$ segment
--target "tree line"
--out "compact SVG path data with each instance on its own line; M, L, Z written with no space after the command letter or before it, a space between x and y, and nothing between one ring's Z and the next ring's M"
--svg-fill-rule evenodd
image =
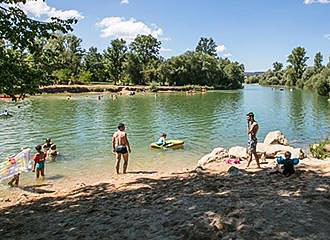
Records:
M113 39L104 51L100 52L94 46L86 50L81 47L82 39L70 33L73 24L77 23L75 19L62 20L54 18L49 22L45 23L28 18L24 12L15 6L5 7L0 4L0 32L2 36L0 40L0 92L13 97L19 95L34 94L40 86L45 86L57 84L87 84L91 82L108 82L113 84L134 85L147 85L154 84L175 86L194 85L213 86L220 89L240 89L244 80L244 65L217 56L216 43L212 38L201 38L194 50L185 52L184 54L166 59L160 56L161 42L157 39L150 35L138 35L132 42L128 43L122 39ZM8 4L21 2L25 4L26 0L0 0L0 3Z
M315 55L314 60L314 64L311 66L307 66L307 60L310 58L306 56L306 52L305 48L299 47L293 49L287 60L288 65L285 69L282 63L278 62L273 63L273 68L260 75L247 77L245 81L247 83L258 83L262 85L283 85L305 89L312 89L316 91L319 95L326 96L330 96L330 57L327 65L323 64L323 56L320 51Z

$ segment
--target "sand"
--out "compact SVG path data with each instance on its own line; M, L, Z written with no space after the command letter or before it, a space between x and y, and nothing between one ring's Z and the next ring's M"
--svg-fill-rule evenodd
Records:
M126 175L120 175L92 184L83 183L61 186L41 184L14 190L8 198L0 200L0 239L158 239L313 239L321 240L330 238L330 162L312 159L302 161L295 176L287 178L280 175L268 175L272 163L270 159L262 170L252 169L242 176L228 176L226 173L230 165L218 162L208 165L206 169L163 174L150 174L146 172L137 172ZM247 162L243 162L238 168L244 168Z

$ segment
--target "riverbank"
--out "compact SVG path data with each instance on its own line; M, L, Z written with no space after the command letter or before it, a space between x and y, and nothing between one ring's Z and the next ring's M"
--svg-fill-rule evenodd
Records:
M172 92L193 91L197 91L214 90L214 87L198 86L191 86L193 85L185 86L120 86L107 84L103 85L95 84L93 85L55 85L42 87L39 89L39 93L42 94L68 93L100 93L104 92L115 93L122 93L134 91L135 92Z
M327 239L330 233L328 226L330 215L330 160L324 161L313 159L304 159L297 169L297 175L288 178L278 175L267 175L272 165L272 160L264 162L262 170L251 169L238 176L229 176L227 172L231 165L221 162L213 162L205 166L203 170L190 170L173 173L153 174L146 172L137 172L126 175L120 175L90 184L82 182L60 188L41 183L32 186L19 189L18 199L11 198L14 194L1 202L0 218L2 223L0 227L1 235L6 238L25 239L41 238L54 239L106 239L110 236L114 239L138 239L142 238L155 239L295 239ZM242 169L247 165L245 161L235 167Z

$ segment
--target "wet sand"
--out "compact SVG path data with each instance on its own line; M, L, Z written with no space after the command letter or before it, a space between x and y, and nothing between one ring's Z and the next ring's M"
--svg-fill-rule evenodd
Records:
M6 239L199 239L330 239L330 161L310 160L306 159L299 165L297 174L288 178L278 175L268 175L273 160L268 160L262 170L250 169L242 176L229 176L225 174L231 165L217 162L207 165L206 169L163 174L145 171L116 176L101 182L96 180L92 185L92 180L65 186L49 185L41 183L13 190L11 195L0 201L0 235ZM244 168L247 162L243 162L235 167Z

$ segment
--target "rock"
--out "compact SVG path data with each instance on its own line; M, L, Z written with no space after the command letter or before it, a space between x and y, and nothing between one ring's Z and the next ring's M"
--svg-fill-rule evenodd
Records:
M247 152L247 148L237 146L235 147L230 148L228 153L230 157L240 158L244 158L246 159L248 157Z
M324 151L329 152L330 152L330 144L326 144L323 148Z
M265 138L264 143L267 144L278 144L288 146L288 141L285 137L284 134L279 131L272 131L274 132L269 132Z
M257 152L263 154L265 154L266 158L274 158L275 156L282 155L287 151L291 152L292 156L292 158L297 158L301 159L305 158L305 154L301 148L295 148L278 144L272 145L268 145L264 143L258 143L257 146Z
M216 148L210 153L202 157L198 162L198 167L201 167L207 164L217 160L222 159L226 157L228 157L228 153L226 149L222 148Z

